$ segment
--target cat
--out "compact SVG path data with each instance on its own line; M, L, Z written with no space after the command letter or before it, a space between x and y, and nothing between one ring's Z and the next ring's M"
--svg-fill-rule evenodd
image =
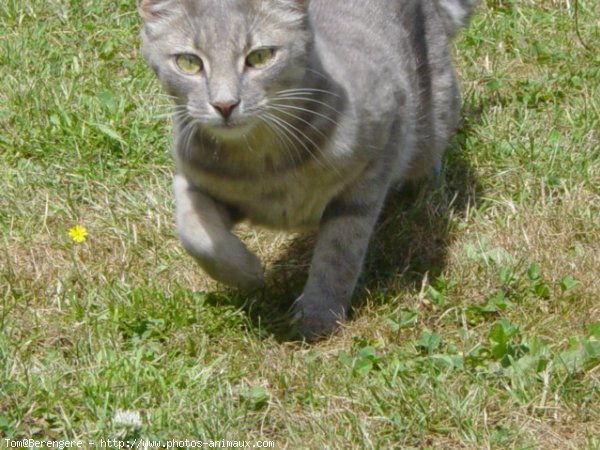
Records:
M174 131L173 152L176 168L174 180L177 232L184 247L214 280L243 289L253 289L263 283L263 268L258 258L230 231L242 219L266 227L288 230L318 229L311 266L303 293L294 303L292 321L299 334L310 341L332 333L346 317L372 233L390 187L440 170L442 155L459 122L460 97L449 49L450 40L467 21L476 0L138 0L143 54L174 101L173 125Z

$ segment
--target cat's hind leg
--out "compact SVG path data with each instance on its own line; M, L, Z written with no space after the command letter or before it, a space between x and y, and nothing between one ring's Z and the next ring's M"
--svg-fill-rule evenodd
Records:
M214 279L231 286L246 290L257 288L263 284L263 270L259 259L245 247L243 243L230 231L231 221L227 209L194 186L183 175L179 174L174 177L174 189L176 204L176 220L179 237L184 247L198 262L203 269Z

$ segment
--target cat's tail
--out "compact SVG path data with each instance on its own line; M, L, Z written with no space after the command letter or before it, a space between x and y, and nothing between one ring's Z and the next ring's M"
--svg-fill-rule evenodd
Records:
M459 29L467 24L471 14L475 7L477 0L438 0L439 7L449 36L454 36L459 30Z

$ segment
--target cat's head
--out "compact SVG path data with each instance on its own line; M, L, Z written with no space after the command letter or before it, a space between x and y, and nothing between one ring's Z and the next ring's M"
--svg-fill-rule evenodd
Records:
M225 138L238 138L260 122L259 117L269 100L282 91L296 87L305 74L307 51L310 41L307 16L308 0L138 0L138 8L143 21L142 42L143 53L170 94L176 97L179 113L194 121L213 134Z

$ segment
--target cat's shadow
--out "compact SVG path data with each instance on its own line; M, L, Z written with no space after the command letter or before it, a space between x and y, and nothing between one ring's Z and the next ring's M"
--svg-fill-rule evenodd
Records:
M393 298L405 290L420 289L425 277L433 279L442 273L446 265L449 247L452 242L454 225L464 217L468 210L477 204L481 189L469 160L466 144L467 138L480 118L480 111L472 109L463 113L462 125L445 157L444 178L442 186L437 187L428 182L407 185L400 190L390 192L370 244L362 275L356 288L353 301L353 312L360 310L368 292L386 292L385 298ZM300 294L306 280L315 239L315 235L306 235L291 240L275 261L270 264L266 277L266 286L262 292L246 296L238 294L234 295L261 336L273 336L281 343L295 338L289 323L289 312L293 302Z

